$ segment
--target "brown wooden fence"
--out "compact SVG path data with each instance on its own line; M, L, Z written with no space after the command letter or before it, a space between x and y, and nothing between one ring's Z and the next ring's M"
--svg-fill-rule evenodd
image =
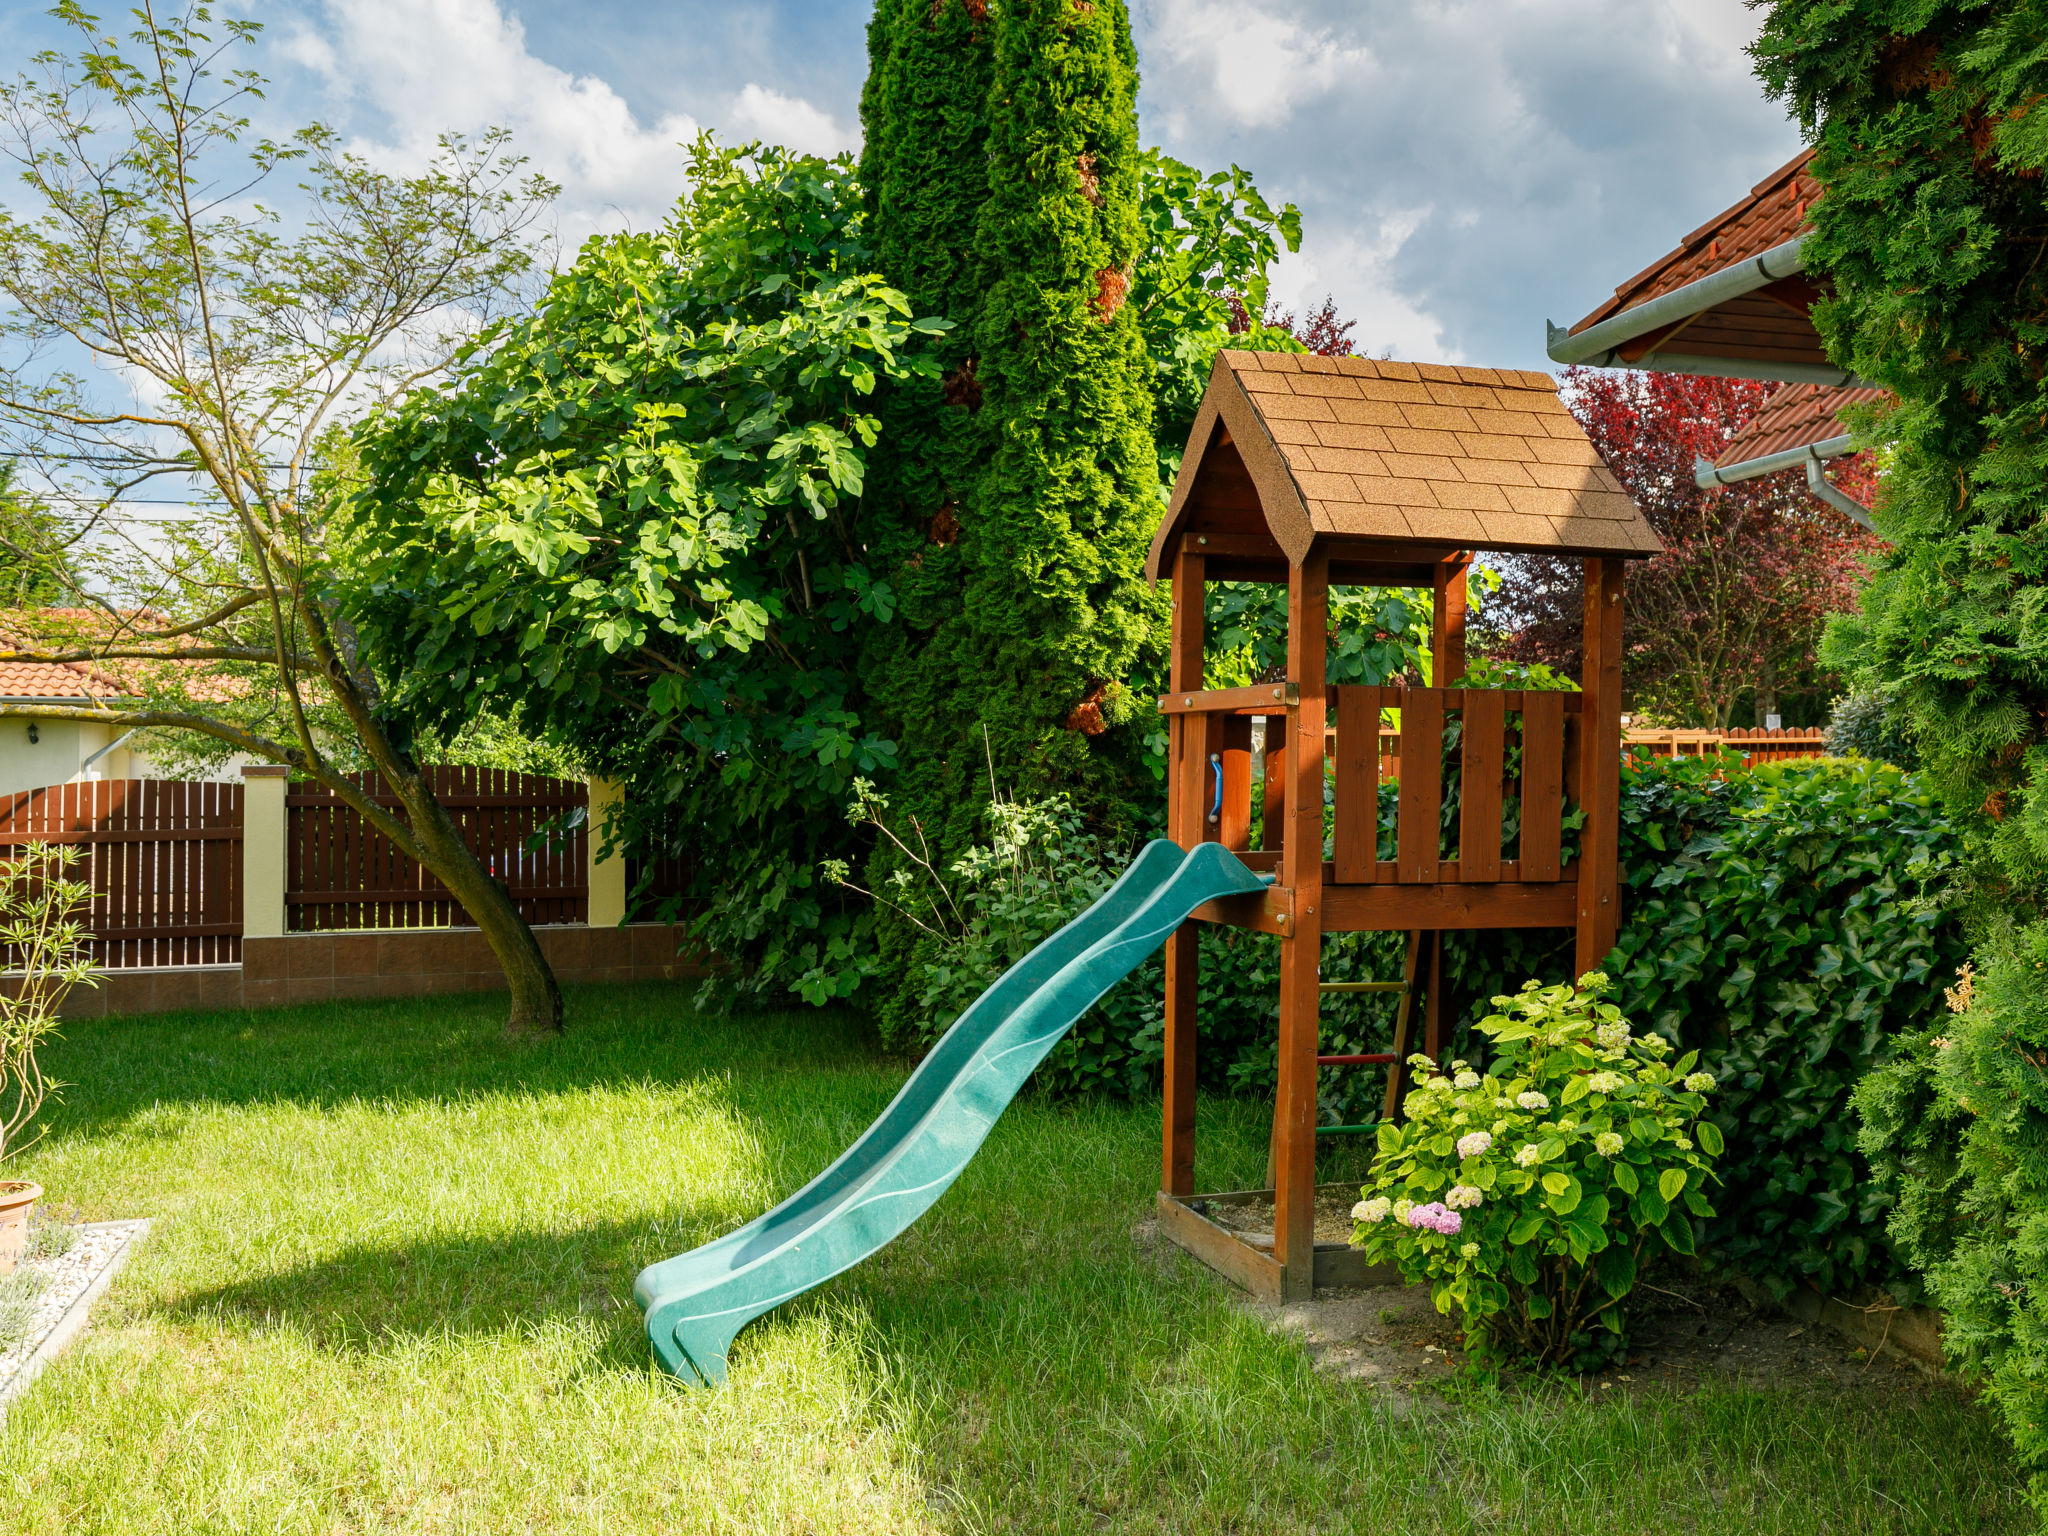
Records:
M438 880L402 854L355 810L322 786L293 782L287 794L287 926L291 931L467 925L471 919ZM459 826L468 845L508 889L522 914L531 925L584 922L588 911L586 828L554 834L539 850L526 845L543 826L588 804L587 784L474 767L428 768L429 786ZM380 807L399 808L380 777L367 773L356 778Z
M1707 756L1723 749L1742 754L1743 766L1825 756L1824 732L1817 728L1732 728L1725 730L1637 727L1625 732L1625 749L1633 754L1654 757Z
M109 968L238 962L241 944L243 787L239 784L143 780L118 780L59 785L0 797L0 851L12 855L31 842L73 845L83 852L70 877L91 885L90 908L77 914L93 937L90 949L96 962ZM0 948L0 966L18 961Z

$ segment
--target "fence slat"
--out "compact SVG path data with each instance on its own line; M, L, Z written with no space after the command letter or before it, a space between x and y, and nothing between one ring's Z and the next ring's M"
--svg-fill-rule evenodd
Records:
M1372 881L1377 833L1377 769L1380 707L1378 686L1342 685L1337 687L1336 754L1334 773L1334 859L1338 883L1366 883Z
M1402 696L1402 773L1399 789L1397 841L1398 880L1402 883L1436 883L1438 876L1440 842L1442 741L1446 689L1408 689Z
M1563 696L1554 692L1526 691L1523 698L1523 729L1521 822L1518 855L1521 879L1530 882L1554 881L1560 877L1561 822L1564 793L1565 744Z
M337 795L319 785L294 783L287 792L289 859L287 928L294 931L373 927L398 928L461 925L471 920L449 891ZM509 893L529 924L582 922L587 914L587 827L551 838L543 851L527 851L526 840L564 812L587 804L587 785L491 769L441 766L425 769L427 784L450 814L465 842ZM379 776L365 772L352 780L373 804L404 813Z
M1462 769L1459 844L1460 881L1495 883L1500 877L1504 717L1504 698L1501 692L1475 689L1462 692Z

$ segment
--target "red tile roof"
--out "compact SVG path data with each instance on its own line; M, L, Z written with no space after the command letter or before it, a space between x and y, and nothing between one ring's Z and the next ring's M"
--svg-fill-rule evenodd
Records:
M1809 208L1821 197L1821 188L1805 170L1815 151L1809 148L1756 184L1749 195L1688 234L1679 246L1616 288L1615 295L1571 328L1574 333L1618 313L1788 242L1804 229Z
M193 669L185 689L196 699L217 701L238 696L247 690L239 679L205 677L218 666L211 662L156 662L123 658L61 663L0 659L0 699L91 700L97 702L135 699L143 692L150 669L169 666ZM27 612L20 610L0 615L0 650L82 650L111 637L119 626L102 609L51 607ZM122 617L121 626L134 617L146 623L127 633L136 639L147 639L149 623L161 622L159 614L141 613Z
M1837 416L1846 407L1888 400L1888 393L1876 389L1789 384L1775 392L1758 415L1732 437L1715 462L1721 468L1821 442L1847 432Z

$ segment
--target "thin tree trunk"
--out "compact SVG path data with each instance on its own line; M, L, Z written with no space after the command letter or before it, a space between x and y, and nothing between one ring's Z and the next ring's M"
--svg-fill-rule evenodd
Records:
M425 783L424 776L415 771L399 777L386 776L406 810L415 837L428 857L422 861L447 887L482 931L501 967L510 991L510 1010L504 1031L509 1039L561 1034L565 1018L560 987L528 923L519 913L506 888L493 877L468 846L455 823Z

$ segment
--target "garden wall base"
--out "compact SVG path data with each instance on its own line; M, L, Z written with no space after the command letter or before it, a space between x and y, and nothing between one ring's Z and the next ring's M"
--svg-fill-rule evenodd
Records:
M505 980L483 935L475 928L319 932L244 939L241 964L112 969L99 973L97 988L74 988L62 1010L69 1019L179 1011L221 1011L343 999L504 990ZM566 984L687 979L705 974L707 968L678 926L653 923L603 928L556 924L532 930L559 981ZM13 978L0 978L0 988L12 989Z
M1825 1295L1807 1284L1801 1284L1783 1304L1783 1311L1803 1322L1821 1324L1874 1354L1881 1352L1898 1354L1936 1373L1945 1369L1941 1340L1941 1314L1935 1309L1900 1307L1886 1294L1873 1292L1856 1305ZM1736 1277L1737 1288L1753 1302L1772 1304L1762 1290L1745 1277Z

